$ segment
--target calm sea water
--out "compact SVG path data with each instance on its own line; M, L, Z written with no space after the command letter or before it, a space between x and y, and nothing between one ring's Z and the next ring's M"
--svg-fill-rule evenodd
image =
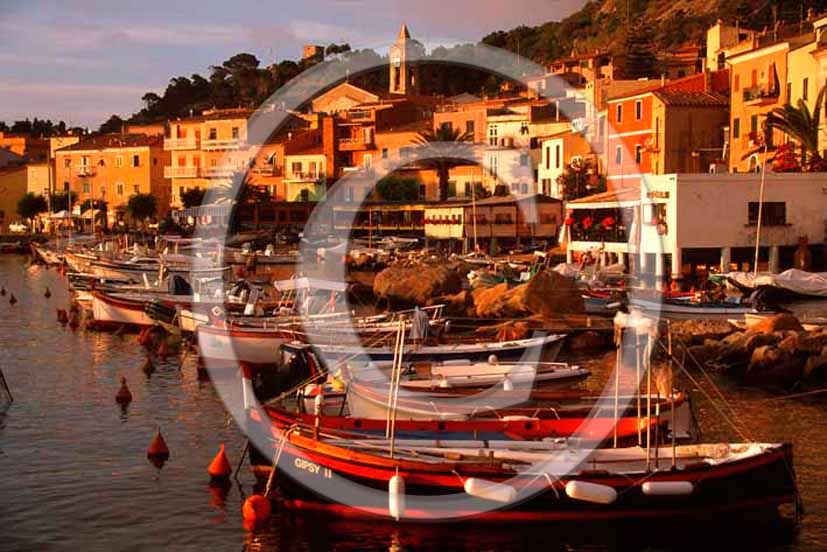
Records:
M198 381L193 357L156 360L157 371L147 378L140 369L146 355L133 334L75 332L56 323L55 309L67 305L66 286L57 271L27 264L26 256L4 256L0 258L0 284L20 301L13 306L0 297L0 363L16 400L11 406L0 406L0 550L89 550L198 549L235 550L664 550L749 549L810 550L827 548L827 399L767 401L776 395L756 390L722 387L756 439L793 441L806 514L799 528L787 523L768 525L668 526L661 524L493 526L489 524L412 526L378 522L337 521L277 511L269 525L251 534L243 529L240 511L244 493L250 493L252 478L244 468L241 489L234 487L224 496L210 490L205 469L223 441L233 462L237 461L244 441L209 382ZM144 452L158 426L171 449L171 458L160 471L148 462ZM726 435L726 427L700 396L696 403L707 438ZM135 399L124 413L113 401L122 375L126 377ZM598 386L607 369L605 359L591 363ZM51 288L52 298L44 298L45 287Z

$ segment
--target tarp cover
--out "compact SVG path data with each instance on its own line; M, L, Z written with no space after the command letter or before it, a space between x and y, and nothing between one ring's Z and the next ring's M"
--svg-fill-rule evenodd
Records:
M797 269L790 269L778 274L764 273L754 274L750 272L729 272L726 277L741 286L751 289L763 286L769 286L787 290L802 295L827 298L827 273L816 273L804 271Z

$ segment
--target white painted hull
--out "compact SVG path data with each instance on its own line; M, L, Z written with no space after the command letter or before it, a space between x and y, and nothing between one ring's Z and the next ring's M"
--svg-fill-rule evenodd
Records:
M284 342L290 340L289 336L284 335L273 332L261 332L263 335L256 335L252 332L235 333L230 330L222 330L213 328L199 327L196 332L200 356L205 359L225 362L245 362L253 364L273 364L277 363L279 348Z
M93 319L97 322L104 324L122 324L138 326L154 326L155 322L145 312L127 308L105 301L96 295L92 295L92 307Z

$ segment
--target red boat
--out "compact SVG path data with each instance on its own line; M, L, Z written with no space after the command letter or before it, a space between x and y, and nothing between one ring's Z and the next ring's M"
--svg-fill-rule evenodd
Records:
M294 419L281 424L267 457L277 459L275 481L287 506L302 510L320 511L343 516L376 516L408 521L448 520L466 518L490 521L598 520L610 519L741 516L748 511L774 512L780 504L798 504L791 445L753 443L639 447L600 449L581 449L557 442L515 441L454 441L423 439L350 438L344 434L311 428ZM251 453L259 462L255 469L260 477L270 474L269 461Z

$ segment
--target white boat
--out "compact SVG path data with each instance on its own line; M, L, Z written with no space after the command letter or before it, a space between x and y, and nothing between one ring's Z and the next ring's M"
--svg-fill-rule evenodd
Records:
M93 319L97 325L126 325L147 327L156 325L155 321L146 314L143 307L143 302L136 301L126 296L120 296L116 294L108 294L96 292L91 292L91 300Z
M636 307L649 313L659 314L667 318L674 319L742 319L747 313L758 313L751 305L729 303L697 303L687 300L665 300L661 302L653 300L631 297L629 306Z

